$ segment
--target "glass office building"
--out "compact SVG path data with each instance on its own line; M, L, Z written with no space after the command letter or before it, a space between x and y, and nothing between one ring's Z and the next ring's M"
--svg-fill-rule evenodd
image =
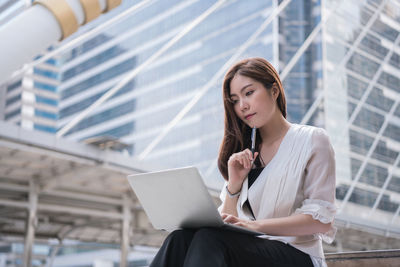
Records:
M56 66L50 61L46 63L27 71L23 78L18 77L12 81L0 87L1 88L4 101L1 102L2 117L4 120L13 122L25 128L30 129L44 131L52 133L56 133L59 116L58 104L59 98L57 91L59 84L59 72Z
M400 109L398 105L400 98L399 61L400 1L367 1L361 5L360 1L345 1L338 6L339 1L324 1L323 11L336 10L323 30L324 101L326 127L330 134L336 149L338 166L337 199L342 200L340 216L349 220L381 227L389 233L399 233L400 187L399 156L400 148Z
M207 181L217 187L221 182L215 163L219 145L222 136L223 112L221 93L221 75L214 84L207 84L230 58L236 55L240 58L258 55L277 62L278 58L274 58L275 40L278 35L277 20L272 21L249 45L242 54L238 55L239 49L271 14L276 4L272 1L255 1L250 4L244 1L228 1L219 8L134 78L116 94L68 132L65 136L77 140L84 140L90 137L102 135L111 135L130 145L130 153L138 156L160 135L162 131L200 90L208 90L192 108L151 151L144 159L160 166L169 167L197 165L205 175L208 170ZM128 72L141 65L175 35L186 27L196 17L200 15L213 5L216 1L156 1L147 8L128 18L82 45L60 56L59 60L64 64L62 75L63 83L59 86L60 98L60 127L99 98ZM127 1L122 4L133 5Z
M95 136L111 136L128 145L128 152L142 160L166 168L194 165L199 168L209 186L219 190L223 181L215 164L223 132L223 113L221 83L228 60L259 56L268 59L281 72L288 103L288 118L291 122L312 124L327 129L336 152L337 170L337 195L340 221L388 235L400 236L400 164L399 160L400 144L400 49L399 44L400 22L400 0L367 0L237 1L229 0L214 11L174 45L141 71L118 91L65 134L67 138L82 141ZM55 100L56 129L60 129L101 97L131 71L141 66L195 19L217 2L208 0L166 1L150 1L148 5L70 50L65 50L41 68L33 71L34 88L38 88L40 77L45 76L47 84L54 84L57 97L47 97ZM110 17L117 16L141 1L124 1L120 7L83 28L78 34L100 25ZM6 88L18 87L18 81L13 81ZM274 13L278 7L285 7L279 14ZM176 116L186 108L186 112L181 118ZM7 93L7 101L16 96Z

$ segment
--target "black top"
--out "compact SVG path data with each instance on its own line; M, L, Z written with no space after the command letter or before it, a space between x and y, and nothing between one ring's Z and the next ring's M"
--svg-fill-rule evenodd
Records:
M249 190L252 184L253 184L260 174L263 171L264 167L259 167L261 168L257 168L251 169L248 175L248 188ZM254 218L256 218L255 217L249 202L248 199L247 199L244 204L246 206L247 206Z

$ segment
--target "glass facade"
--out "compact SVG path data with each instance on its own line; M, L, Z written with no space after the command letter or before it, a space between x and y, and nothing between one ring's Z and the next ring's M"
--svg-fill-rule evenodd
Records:
M312 44L305 49L283 82L287 98L288 120L295 122L300 122L307 112L314 100L316 96L322 89L322 54L321 33L318 33ZM279 20L279 63L280 73L286 70L290 62L316 26L321 22L321 1L293 1L281 14ZM317 113L308 123L323 127L324 123L322 119L317 120L321 114Z
M116 137L128 145L128 153L160 168L169 168L193 165L199 168L208 186L220 190L223 180L215 164L223 132L223 110L221 90L222 74L213 85L209 83L219 71L226 72L224 65L230 58L263 57L270 61L281 73L287 73L283 78L288 106L288 118L290 122L315 125L326 129L335 148L337 167L337 197L340 210L338 217L342 221L373 226L400 237L400 47L400 2L396 0L381 1L335 0L311 0L293 1L239 54L241 48L269 17L282 0L259 1L239 1L229 0L215 11L168 50L140 72L116 93L65 134L66 138L80 140L103 135ZM103 96L131 71L139 67L192 21L214 4L215 0L160 0L106 29L73 49L65 51L33 70L34 109L31 113L35 119L32 128L56 133L81 112ZM9 83L5 89L7 93L5 119L21 123L22 119L24 95L25 85L24 79ZM180 120L173 122L175 118L202 89L207 91ZM141 1L123 1L122 6L116 9L113 17ZM305 46L308 36L318 30L309 44ZM148 153L144 154L155 140L160 140ZM174 125L166 135L162 133L170 124ZM106 18L100 18L93 25L100 25Z
M59 111L58 109L59 97L57 89L59 81L59 74L58 70L49 70L47 64L42 64L40 67L32 69L31 74L21 78L16 81L4 84L2 87L5 92L4 113L4 119L21 125L25 128L38 130L52 133L56 133L57 127L57 122L59 118Z
M255 1L250 4L243 1L229 1L213 13L149 66L141 72L127 85L66 134L68 138L80 140L99 135L111 135L130 145L130 151L135 156L140 155L182 109L223 66L268 17L277 3L273 1ZM63 82L59 88L61 97L59 127L64 126L72 117L97 100L129 71L134 69L142 64L191 21L213 5L216 1L156 1L150 7L114 26L80 46L60 56L60 61L66 64L61 75ZM186 115L172 129L144 160L166 167L197 165L204 174L209 170L207 181L215 187L219 187L222 181L214 164L222 136L223 114L221 95L221 76L218 82L212 85L207 92ZM263 31L240 57L260 56L275 62L273 50L273 36L278 34L273 28L274 22ZM125 1L121 10L135 4L134 1Z
M323 44L325 48L324 74L326 95L324 99L324 105L327 110L326 115L327 129L335 133L334 142L338 154L344 156L345 160L339 160L338 171L337 196L341 209L339 216L348 220L364 220L369 224L383 225L388 229L398 231L400 224L398 216L400 206L399 189L400 175L398 166L400 147L399 139L400 133L400 118L396 112L400 98L399 66L397 62L399 58L400 6L398 1L367 1L363 4L359 1L324 1L323 12L327 12L337 6L336 13L326 24L324 31ZM340 113L341 121L336 115Z

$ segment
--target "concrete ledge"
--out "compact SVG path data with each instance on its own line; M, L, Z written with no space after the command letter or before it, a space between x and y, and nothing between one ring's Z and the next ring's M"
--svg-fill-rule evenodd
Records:
M361 266L366 267L396 267L400 266L400 249L395 249L393 250L387 250L369 251L355 252L333 253L328 253L325 255L327 264L330 267L357 267Z

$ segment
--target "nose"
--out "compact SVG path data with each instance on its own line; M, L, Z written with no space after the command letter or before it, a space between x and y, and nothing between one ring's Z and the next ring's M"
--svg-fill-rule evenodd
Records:
M248 110L249 106L247 102L248 101L246 101L242 99L241 99L239 103L239 106L241 111L244 111Z

